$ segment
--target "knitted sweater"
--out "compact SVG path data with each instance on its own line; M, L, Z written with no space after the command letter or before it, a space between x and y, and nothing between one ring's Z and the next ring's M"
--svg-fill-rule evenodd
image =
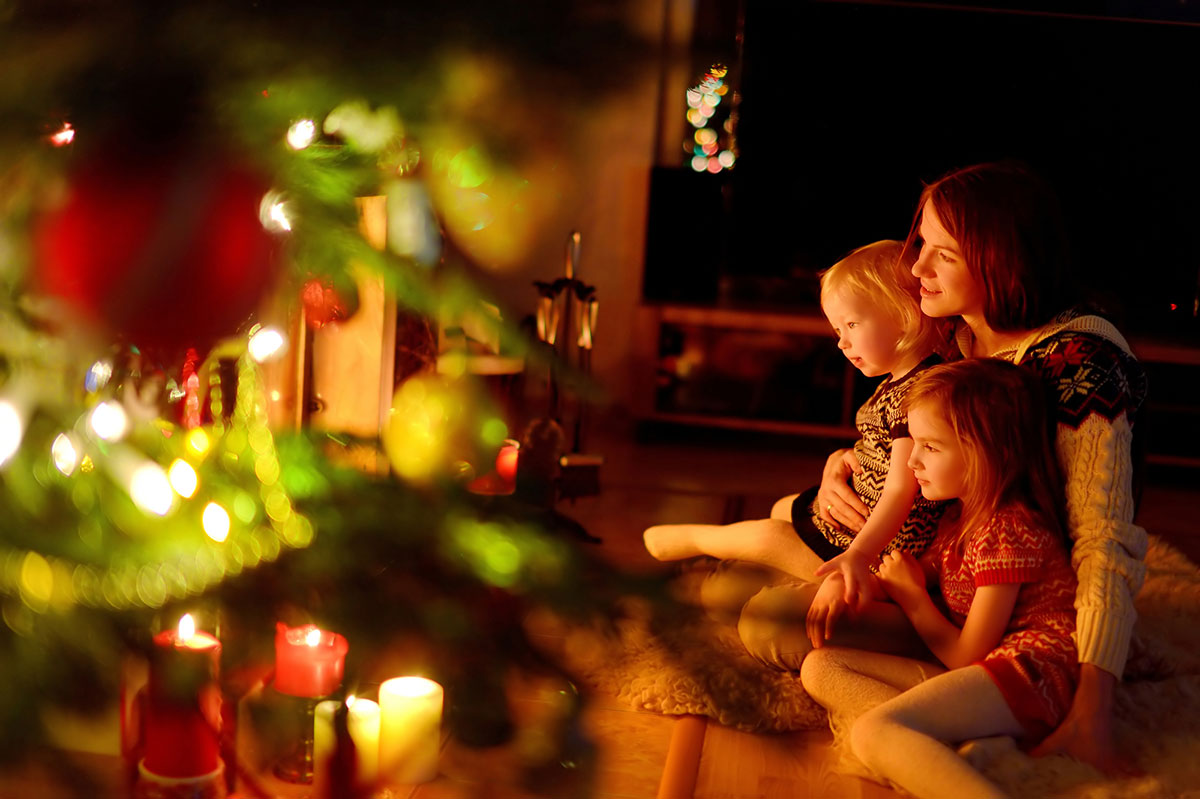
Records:
M1033 370L1042 378L1057 421L1056 449L1065 484L1068 528L1073 544L1070 558L1079 582L1076 598L1076 640L1080 662L1094 664L1119 677L1123 672L1136 615L1133 600L1145 577L1144 557L1148 546L1146 531L1133 523L1134 505L1131 446L1134 421L1146 394L1145 374L1122 335L1108 322L1097 316L1068 312L1033 333L1019 345L990 354ZM964 355L971 352L972 337L965 324L958 330L958 344Z

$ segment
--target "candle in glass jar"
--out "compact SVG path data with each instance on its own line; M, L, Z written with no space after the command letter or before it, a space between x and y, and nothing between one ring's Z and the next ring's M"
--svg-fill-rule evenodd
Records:
M385 781L409 784L428 782L437 775L441 720L443 704L443 689L437 682L420 677L399 677L387 680L380 685L379 702L381 715L380 730L380 771Z
M217 680L221 647L219 641L208 633L195 630L192 616L184 615L176 629L163 631L154 637L146 699L144 729L144 769L156 775L173 778L189 778L210 774L219 767L221 696Z
M355 770L357 782L360 786L370 786L378 780L379 768L380 707L375 701L351 697L346 700L347 710L347 730L355 749ZM336 750L335 715L342 704L334 700L325 700L317 704L314 716L314 786L319 796L323 785L327 787L330 761Z
M321 630L313 625L290 628L281 622L277 626L275 645L276 655L274 688L281 693L299 697L315 698L331 694L340 686L343 676L344 658L349 648L346 639L339 634Z

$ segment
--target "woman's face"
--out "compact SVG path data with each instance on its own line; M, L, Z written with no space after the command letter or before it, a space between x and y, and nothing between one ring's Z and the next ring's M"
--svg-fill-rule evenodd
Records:
M921 311L930 317L969 316L983 316L985 296L984 287L971 273L959 249L958 243L944 228L931 203L927 201L922 209L919 235L922 242L919 257L911 271L921 282Z

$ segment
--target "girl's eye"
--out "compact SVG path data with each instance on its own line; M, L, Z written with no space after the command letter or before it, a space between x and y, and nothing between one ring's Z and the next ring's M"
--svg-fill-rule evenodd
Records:
M850 322L848 323L847 324L847 328L852 330L856 328L858 324L857 322Z
M932 453L937 451L932 445L926 444L924 446L923 444L923 449L928 452Z

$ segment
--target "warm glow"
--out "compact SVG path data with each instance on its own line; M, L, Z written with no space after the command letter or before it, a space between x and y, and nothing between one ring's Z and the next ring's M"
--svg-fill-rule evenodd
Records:
M61 147L72 143L75 137L75 131L69 122L64 122L61 128L56 132L50 135L49 139L52 145L56 147Z
M289 129L287 133L287 142L294 150L301 150L306 148L314 141L316 133L316 127L314 121L310 119L304 119L293 124Z
M54 440L51 447L51 455L56 468L65 476L70 476L78 465L79 459L79 454L70 436L65 433L61 433Z
M0 464L7 462L19 449L24 434L24 425L21 415L13 404L6 400L0 400Z
M322 633L320 629L314 627L307 632L305 636L305 644L311 647L316 647L320 645L322 636Z
M204 509L202 517L203 528L209 537L218 542L226 541L230 528L230 517L223 507L215 502L210 502Z
M195 634L195 623L191 614L184 614L179 621L177 633L177 642L181 644L186 644L192 639Z
M259 363L263 363L274 356L283 352L286 341L282 333L276 328L266 327L258 330L252 335L248 343L248 351L252 359Z
M283 203L276 203L270 207L270 219L275 223L283 230L290 231L292 226L285 213L285 208Z
M285 232L292 230L290 220L287 215L284 197L279 191L269 191L263 197L260 203L259 210L260 223L269 231L276 233Z
M400 677L387 680L388 692L397 695L407 697L418 697L434 694L440 687L436 682L422 677Z
M198 486L198 475L191 465L180 459L176 459L170 466L167 474L169 482L173 490L183 498L190 498L195 492Z
M198 428L194 428L187 434L186 443L188 448L194 453L199 456L205 455L208 451L211 445L210 439L203 429Z
M165 472L157 463L147 462L135 469L130 480L129 492L132 499L137 506L150 513L163 516L169 512L174 502L174 492Z
M121 405L112 401L105 401L100 403L93 409L89 419L89 424L97 436L107 441L116 441L122 438L128 430L128 417Z

